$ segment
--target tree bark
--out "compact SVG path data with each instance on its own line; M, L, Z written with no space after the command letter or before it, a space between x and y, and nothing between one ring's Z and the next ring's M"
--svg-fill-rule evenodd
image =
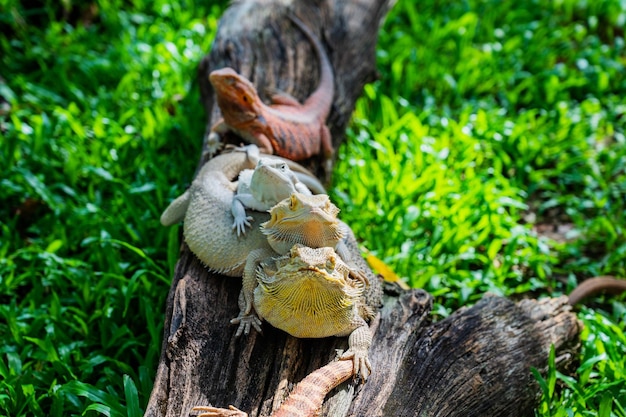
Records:
M460 310L438 323L430 324L431 297L422 290L401 291L387 284L384 305L371 327L375 331L370 357L375 371L365 384L345 383L327 397L322 412L323 416L443 416L530 415L537 399L538 389L530 372L530 366L542 370L547 364L550 345L554 344L563 366L572 358L562 352L575 347L580 325L564 297L540 301L530 300L514 303L501 297L486 297L473 307ZM254 416L267 416L281 404L295 384L309 373L333 360L337 349L347 349L347 338L297 339L264 323L264 335L234 338L236 327L228 322L239 313L237 300L242 280L209 273L183 243L166 305L164 335L160 363L145 416L188 416L191 407L210 404L221 407L232 404ZM223 15L212 50L199 66L199 80L209 128L220 115L207 76L211 70L229 66L251 79L263 95L265 88L278 88L302 100L316 87L318 76L317 59L306 39L286 17L287 9L302 19L322 39L334 68L335 90L333 109L328 121L335 148L342 142L344 131L363 85L375 78L375 50L378 28L391 4L392 0L258 1L234 3ZM317 172L319 159L313 158L307 165ZM239 144L238 138L230 137L231 143ZM207 159L204 153L199 164Z

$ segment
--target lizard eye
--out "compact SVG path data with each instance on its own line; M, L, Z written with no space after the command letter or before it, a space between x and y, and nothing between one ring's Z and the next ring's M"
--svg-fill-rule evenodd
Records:
M242 96L243 101L247 103L248 101L248 97L245 95Z
M283 171L286 171L287 167L287 165L283 163L283 164L280 165L280 169Z

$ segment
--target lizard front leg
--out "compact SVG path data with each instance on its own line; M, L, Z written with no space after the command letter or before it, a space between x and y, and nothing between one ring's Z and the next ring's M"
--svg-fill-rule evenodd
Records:
M251 195L235 195L232 202L231 206L231 210L234 220L232 227L236 232L238 236L245 233L246 226L251 228L251 222L255 219L251 216L248 216L245 211L245 208L250 206L254 199Z
M297 174L294 174L294 182L296 191L303 194L308 195L312 195L312 193L310 189L304 183L300 181L300 177L297 176Z
M207 136L205 151L211 158L222 148L223 144L221 141L220 135L226 133L230 130L228 125L225 123L223 119L219 119L211 128L210 132Z
M349 336L348 341L349 349L338 358L341 360L347 360L351 359L353 361L354 375L360 375L365 381L371 373L372 368L368 357L368 353L372 340L371 332L368 326L364 320L360 318L361 325L354 330Z
M238 337L242 334L248 335L252 326L260 333L262 332L261 327L261 320L257 315L253 308L254 289L257 285L256 271L261 262L277 254L269 249L263 248L251 251L247 257L242 280L242 289L240 294L239 303L240 311L239 316L231 320L231 323L239 325L235 336Z
M258 132L254 132L249 134L240 134L244 139L254 144L256 144L259 148L260 152L271 155L276 153L271 140L266 134Z

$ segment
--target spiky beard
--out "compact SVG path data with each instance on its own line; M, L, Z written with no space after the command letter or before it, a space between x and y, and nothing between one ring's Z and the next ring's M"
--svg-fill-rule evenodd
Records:
M305 222L297 222L293 224L275 224L268 228L266 222L261 230L270 239L283 242L297 243L314 248L330 246L334 247L345 235L345 231L341 223L337 222L333 224L324 222L309 221Z

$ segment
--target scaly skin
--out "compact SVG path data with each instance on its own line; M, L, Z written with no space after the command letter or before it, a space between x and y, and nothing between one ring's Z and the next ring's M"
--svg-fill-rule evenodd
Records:
M336 361L316 370L307 376L299 383L296 386L276 412L272 413L270 417L313 417L319 414L325 396L333 389L354 375L352 364L347 361ZM249 415L231 405L228 409L218 408L207 406L202 406L194 407L191 411L202 411L197 417L246 417Z
M315 248L328 246L335 248L345 236L345 228L337 217L339 210L330 200L328 196L324 194L314 196L297 193L293 193L288 198L281 201L270 209L270 220L261 225L262 232L267 236L269 244L278 254L285 254L290 250L294 243L298 243Z
M242 170L254 168L258 162L258 149L254 144L244 148L245 152L235 152L222 154L208 161L201 169L188 190L170 204L161 217L161 224L168 226L184 220L184 237L191 251L211 270L230 276L242 277L248 253L258 249L272 251L265 237L258 228L253 228L243 237L238 237L233 228L232 205L237 185L236 178ZM295 171L305 175L308 171L291 161L268 155L268 160L286 163ZM251 212L250 215L258 225L269 218L267 213ZM318 184L315 189L324 189L309 172L310 180ZM286 185L290 190L294 184L290 183Z
M219 135L231 131L250 143L257 144L262 152L279 155L297 161L322 153L326 162L325 169L329 170L333 151L330 132L325 122L330 112L334 91L334 81L332 68L320 42L300 20L292 16L291 20L306 35L318 55L320 67L320 80L317 88L302 105L295 98L282 94L272 95L272 105L267 105L262 102L255 87L251 82L228 67L212 71L209 78L216 94L217 103L224 117L212 127L207 142L218 148L220 142Z
M349 273L355 278L367 285L367 278L362 269L354 266L354 261L343 240L346 234L348 227L337 218L339 210L329 199L326 194L312 195L307 195L300 193L293 193L290 197L280 202L270 210L271 219L261 225L261 230L266 236L272 251L264 247L253 251L248 255L243 274L243 284L240 299L241 309L238 316L230 322L239 325L236 335L249 334L252 327L261 332L261 322L253 308L253 292L256 285L256 270L260 263L274 256L287 254L296 243L313 248L326 247L334 248L341 257L350 267Z
M276 161L259 159L255 170L243 170L239 175L239 180L236 194L233 199L232 212L234 219L233 227L236 231L238 236L245 233L246 226L251 227L252 216L247 216L245 210L267 211L279 202L290 196L294 192L299 192L311 196L311 191L303 184L284 161Z

